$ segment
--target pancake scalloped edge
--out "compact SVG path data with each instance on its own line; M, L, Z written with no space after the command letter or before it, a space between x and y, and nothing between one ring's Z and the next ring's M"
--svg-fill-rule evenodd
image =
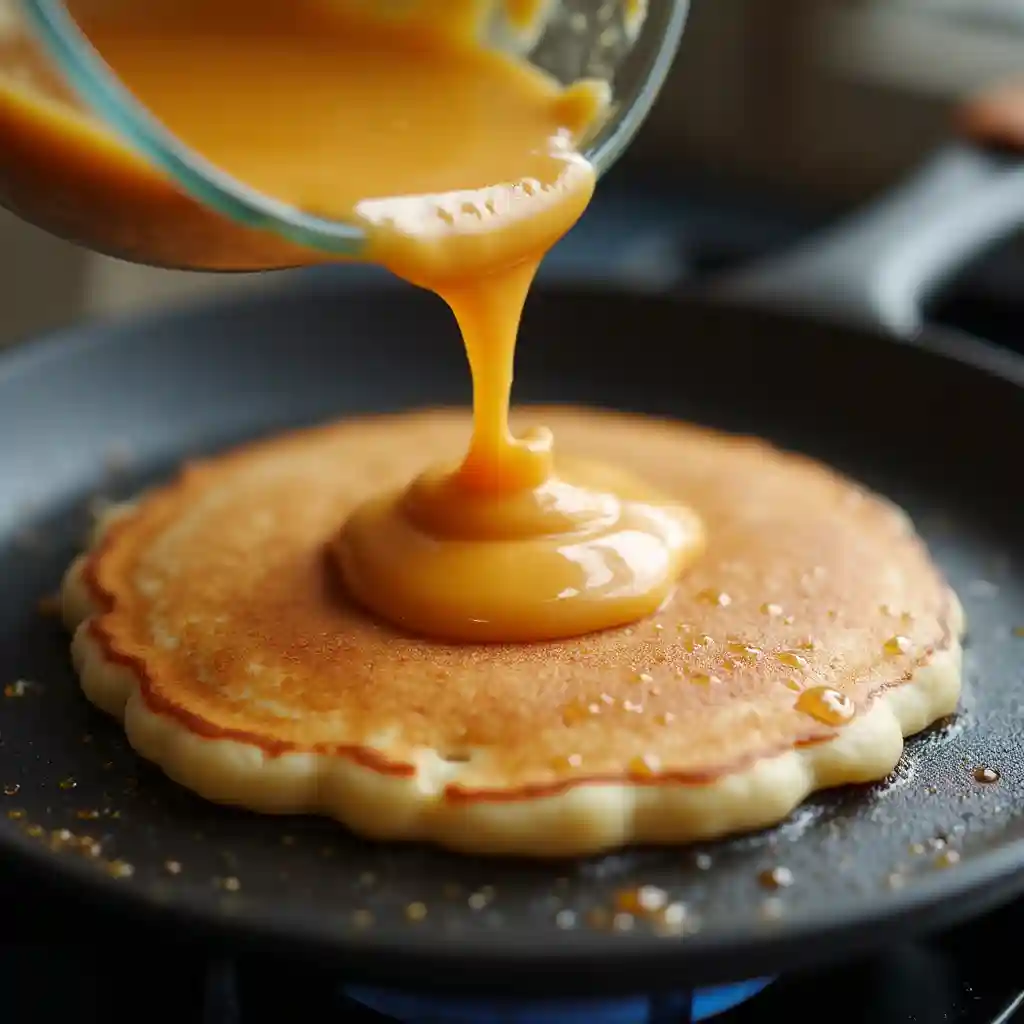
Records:
M172 717L155 712L146 703L133 670L111 659L89 626L100 613L83 577L88 550L69 567L62 588L63 618L74 634L71 655L87 700L122 722L129 742L137 754L159 766L168 777L209 801L269 814L314 814L334 818L361 836L383 841L428 841L459 852L549 858L592 855L636 844L683 844L716 839L778 825L815 791L882 780L898 765L906 739L956 711L961 691L963 609L955 593L949 589L949 645L936 651L909 676L880 691L869 708L827 740L766 757L711 782L697 784L660 780L612 782L580 780L556 793L508 799L447 800L445 766L439 758L423 759L412 776L389 775L354 758L303 752L272 755L257 746L231 739L202 737ZM132 508L128 504L108 511L93 531L90 548L95 548L111 525Z

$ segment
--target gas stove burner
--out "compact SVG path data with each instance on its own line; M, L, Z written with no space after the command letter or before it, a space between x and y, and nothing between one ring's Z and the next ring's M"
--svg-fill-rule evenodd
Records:
M464 1000L427 997L363 987L346 987L347 997L400 1024L554 1024L699 1024L736 1007L758 995L773 979L765 978L658 998L637 997L613 1000L582 1000L559 1002L552 1001L504 1004L478 1000Z

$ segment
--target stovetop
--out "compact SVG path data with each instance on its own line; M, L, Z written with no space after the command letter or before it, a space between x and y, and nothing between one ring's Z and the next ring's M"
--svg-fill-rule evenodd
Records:
M61 1020L77 1024L174 1021L189 1024L251 1024L261 1015L296 1021L387 1022L391 1017L368 1008L367 1002L401 1013L403 1009L388 993L352 991L342 965L327 971L249 950L207 945L198 937L110 916L104 909L79 903L73 894L49 889L41 880L23 878L0 861L0 1020L23 1024ZM949 932L881 951L871 959L814 972L784 974L740 1006L712 1018L720 1024L762 1024L785 1015L788 1024L1003 1024L1024 1019L1024 972L1016 953L1024 918L1024 902ZM657 188L611 189L545 266L548 280L608 281L656 291L731 267L789 244L826 219L826 213L716 189L678 189L669 203ZM412 1018L418 1024L569 1024L687 1024L760 986L710 991L579 1007L518 1007L415 1004ZM934 306L933 318L1024 351L1024 262L1015 259L1011 242L961 275Z

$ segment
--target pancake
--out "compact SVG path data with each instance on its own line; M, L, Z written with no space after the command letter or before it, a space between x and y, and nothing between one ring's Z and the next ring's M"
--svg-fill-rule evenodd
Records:
M533 408L517 412L518 427L542 421L556 432L561 453L622 465L697 511L708 526L707 549L656 615L630 626L558 642L506 645L449 645L409 636L367 615L345 596L326 551L348 513L371 494L404 484L426 465L455 459L465 450L471 422L465 411L438 410L352 420L261 442L185 468L177 479L106 518L63 582L63 609L83 690L92 703L122 720L131 745L173 779L207 799L267 813L309 812L333 817L364 837L430 841L465 852L550 856L590 854L634 843L680 843L757 829L783 820L812 790L880 779L893 770L907 737L956 710L960 689L962 610L903 511L808 458L782 452L759 440L734 437L675 422L576 408Z

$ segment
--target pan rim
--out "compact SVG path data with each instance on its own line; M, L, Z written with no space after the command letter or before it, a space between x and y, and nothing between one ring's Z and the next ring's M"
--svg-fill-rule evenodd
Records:
M398 928L346 933L328 918L243 910L227 914L186 890L166 901L130 881L111 879L86 863L55 856L8 824L0 828L0 848L33 870L118 910L150 914L161 927L197 927L205 934L291 947L296 951L336 957L359 980L385 980L392 986L493 991L496 978L521 995L526 992L634 994L639 983L646 990L738 980L724 972L723 959L742 965L746 976L832 960L876 946L880 925L892 940L968 918L1024 894L1024 838L966 860L955 870L920 879L911 888L893 891L888 901L873 901L836 919L830 913L808 913L774 923L762 931L673 937L608 935L582 930L553 934L550 945L538 944L537 937L496 932L463 936ZM184 332L193 321L341 290L337 281L323 274L294 286L193 303L186 308L143 312L127 317L58 329L0 354L0 390L25 373L44 372L47 365L71 354L93 351L129 334L143 338L155 328L179 326ZM826 328L854 332L879 343L912 345L924 355L945 359L1024 389L1024 356L955 330L929 327L906 339L891 338L884 330L836 318L691 296L643 294L643 300L763 316L768 320L816 321ZM558 300L609 294L607 287L573 284L541 289L541 295ZM383 295L397 288L385 280L369 290ZM368 281L358 289L366 296Z
M688 306L715 311L759 316L770 319L816 325L862 335L878 343L910 346L926 355L936 355L1024 388L1024 355L952 326L927 324L907 335L895 335L876 323L867 322L853 314L830 313L812 308L796 309L743 297L737 300L684 289L651 292L604 282L556 278L545 280L541 277L528 303L548 300L579 299L620 294L649 302ZM409 291L399 280L372 274L350 283L321 267L297 272L263 291L194 300L179 308L165 306L58 326L36 335L26 334L0 350L0 385L19 372L26 372L51 359L59 359L67 349L101 347L120 335L228 314L237 309L271 305L308 294L310 299L350 291L362 296Z

